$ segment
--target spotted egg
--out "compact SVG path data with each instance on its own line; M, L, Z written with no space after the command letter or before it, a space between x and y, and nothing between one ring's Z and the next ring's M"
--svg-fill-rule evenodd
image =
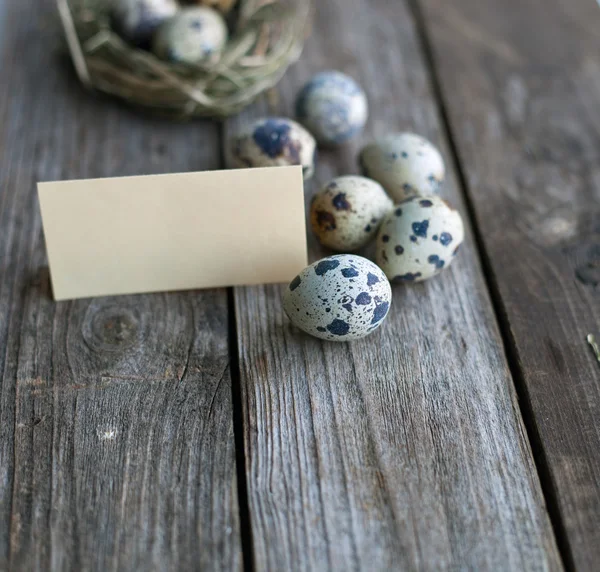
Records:
M161 25L155 36L153 44L153 51L159 57L171 62L194 64L215 56L221 52L227 42L228 32L226 24L221 14L211 8L199 6L200 7L187 7L181 10L172 18Z
M363 247L375 236L382 219L393 207L393 203L382 187L376 182L366 178L357 176L343 176L334 179L322 188L313 198L310 211L310 217L312 228L317 237L322 244L334 250L345 252L351 252Z
M228 167L233 168L264 167L298 165L302 166L305 181L313 175L316 155L316 143L313 137L301 125L287 118L275 117L267 117L255 121L244 127L229 140L227 144L226 156Z
M443 159L437 148L425 138L411 133L402 133L389 135L378 141L363 148L360 154L359 159L363 174L379 182L393 198L395 202L399 202L407 198L418 195L428 195L438 193L445 178L445 168Z
M295 326L318 338L335 341L347 341L359 339L371 333L380 326L388 314L392 300L391 287L384 273L371 261L356 255L341 254L325 258L307 267L294 279L284 291L283 306L288 317Z
M149 43L153 35L160 25L175 15L178 11L178 6L175 0L113 0L112 13L116 29L120 35L130 42L136 45L144 45Z
M320 145L332 146L344 143L362 130L367 120L368 114L368 105L366 96L364 91L354 79L342 73L335 71L325 71L314 76L300 91L296 101L296 112L298 119L315 137Z
M464 231L462 219L459 213L445 201L437 196L423 196L409 198L396 206L383 222L378 233L376 261L391 281L412 282L425 280L436 275L451 264L464 238Z

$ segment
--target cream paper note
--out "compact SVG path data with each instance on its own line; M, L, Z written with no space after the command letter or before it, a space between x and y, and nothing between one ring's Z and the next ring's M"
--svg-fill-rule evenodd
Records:
M41 183L38 189L54 296L58 300L86 297L254 284L288 282L307 265L307 255L302 168L298 167L282 167Z

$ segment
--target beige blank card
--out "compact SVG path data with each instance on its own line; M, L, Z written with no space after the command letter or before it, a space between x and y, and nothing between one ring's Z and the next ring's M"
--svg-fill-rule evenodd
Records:
M38 189L54 294L56 300L96 296L267 283L288 282L307 264L302 167L282 167L58 182L40 183Z

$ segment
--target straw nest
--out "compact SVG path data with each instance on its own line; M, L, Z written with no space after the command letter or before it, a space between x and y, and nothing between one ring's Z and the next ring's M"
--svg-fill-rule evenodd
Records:
M110 12L110 0L57 0L59 11L74 64L81 81L88 87L117 97L153 112L177 118L190 118L200 116L225 117L238 112L279 81L289 66L299 58L310 25L314 0L240 0L234 14L231 35L226 47L217 61L197 64L174 64L160 60L151 53L131 46L112 30Z

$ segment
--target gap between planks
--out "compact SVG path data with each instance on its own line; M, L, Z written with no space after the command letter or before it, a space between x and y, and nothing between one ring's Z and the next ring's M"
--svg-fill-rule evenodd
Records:
M227 288L228 314L228 338L230 358L230 367L232 402L233 426L236 458L235 458L237 482L241 545L243 566L244 572L252 572L254 568L254 562L250 507L248 497L248 485L246 475L246 454L244 440L244 424L239 356L234 295L234 288Z
M420 5L420 0L406 0L415 22L418 36L430 76L433 94L437 105L441 127L448 142L452 161L454 165L472 228L476 253L480 261L496 319L498 323L506 358L518 397L518 404L525 427L547 509L561 559L566 570L575 570L575 564L565 528L560 515L556 490L550 473L548 461L542 446L540 436L535 424L523 372L519 365L516 349L516 341L511 331L510 324L504 303L501 296L496 276L483 242L482 234L471 195L468 191L468 183L450 122L448 112L424 15Z
M253 486L252 480L253 476L251 472L252 467L251 462L253 455L261 454L254 451L242 451L243 459L249 471L245 475L241 475L238 473L239 482L243 480L244 484L247 488ZM439 115L444 110L440 111L440 103L438 94L434 94L434 98L433 107L435 108L435 112ZM430 83L435 82L435 78L433 76L433 72L428 65L425 71L427 79ZM532 471L533 475L532 479L539 483L539 476L537 467L532 467ZM259 543L256 550L257 562L260 562L260 539L255 538L253 541ZM241 411L237 416L238 421L241 415L241 420L246 422L251 421L246 412L246 417L244 417L244 411ZM476 245L477 253L476 263L481 263L482 259L479 244ZM235 324L239 325L243 323L244 317L242 312L236 318ZM445 125L442 125L441 132L443 136L450 138L449 134ZM243 307L252 297L250 294L248 300L238 299L239 307ZM462 180L459 180L459 184L458 186L464 199L464 185ZM518 406L515 403L514 399L512 405L517 415L520 415ZM282 87L289 96L289 86L284 83ZM238 383L242 383L241 379L242 375L239 369L236 373L238 376ZM527 437L525 435L525 440L524 447L529 448L530 444ZM500 351L504 357L507 348L503 346ZM252 543L252 531L248 531L248 538ZM242 290L238 290L236 295L242 298ZM235 305L232 309L230 306L230 311L235 317ZM451 157L455 158L456 152L453 148ZM244 348L236 347L235 351L239 352L240 350L244 351ZM486 280L485 288L489 290L489 286ZM495 314L489 313L492 315L498 314L495 308L494 309ZM554 533L548 536L554 539ZM422 30L419 29L417 33L422 34ZM238 471L240 470L241 464L238 464ZM420 42L424 42L422 38L419 38ZM245 404L251 408L252 404ZM530 458L531 456L530 451L528 451ZM426 66L430 62L426 61ZM551 560L551 554L548 556ZM246 492L251 491L249 488ZM554 551L550 550L549 552L552 553ZM272 294L271 290L268 292ZM241 331L244 328L240 328ZM238 369L240 364L238 363ZM244 428L242 425L242 431Z

